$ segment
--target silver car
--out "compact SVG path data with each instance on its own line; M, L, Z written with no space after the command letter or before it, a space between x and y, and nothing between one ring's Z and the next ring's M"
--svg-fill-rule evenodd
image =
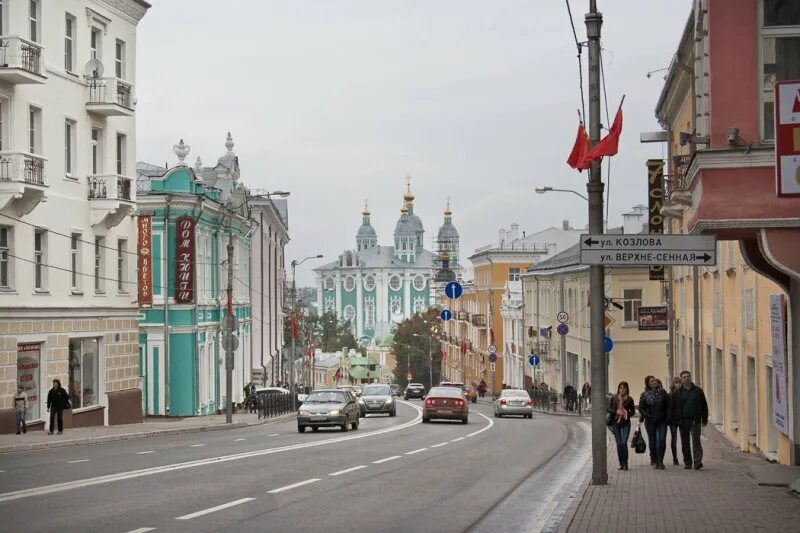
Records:
M358 399L359 410L362 417L372 413L385 413L392 417L396 416L396 406L390 386L386 384L371 384L364 386L361 396Z
M321 427L338 427L343 431L348 431L350 426L354 430L358 429L360 420L359 411L355 398L350 392L336 389L313 390L308 396L305 401L300 407L297 414L298 431L301 433L305 432L306 427L311 427L313 431L317 431Z
M495 400L494 413L495 417L502 417L506 415L520 415L524 418L533 418L533 410L532 401L527 391L520 389L506 389L501 392L500 397Z

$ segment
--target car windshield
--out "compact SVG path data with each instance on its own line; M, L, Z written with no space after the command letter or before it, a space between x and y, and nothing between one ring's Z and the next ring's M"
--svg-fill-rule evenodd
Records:
M521 390L503 390L500 397L507 398L511 397L530 398L529 394L525 391Z
M304 403L345 403L345 393L341 391L321 391L319 392L311 392Z
M429 392L428 397L434 397L459 398L463 396L462 390L452 387L435 387Z
M390 395L391 393L390 387L387 385L370 385L363 388L362 395L366 396L375 395L373 396L386 395Z

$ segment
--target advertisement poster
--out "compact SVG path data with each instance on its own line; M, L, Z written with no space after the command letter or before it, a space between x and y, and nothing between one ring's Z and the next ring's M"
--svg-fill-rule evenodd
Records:
M664 169L664 160L648 160L646 164L648 169L648 228L650 234L663 234L664 222L662 211L665 196ZM665 280L664 265L651 265L649 268L649 280Z
M17 366L17 384L23 389L27 396L28 407L26 411L26 421L40 420L41 387L40 372L41 343L27 343L18 345Z
M770 299L770 321L772 352L773 375L775 382L773 386L773 423L778 430L787 435L789 434L786 383L784 313L783 294L771 294Z
M177 218L176 227L176 262L175 285L175 303L192 303L194 300L194 262L195 240L195 221L193 217L187 216L182 216Z
M138 223L137 265L138 285L138 303L143 306L148 306L152 305L153 290L152 292L152 224L150 216L138 216Z
M643 306L638 308L638 331L668 331L668 310L667 306L653 306L647 307Z

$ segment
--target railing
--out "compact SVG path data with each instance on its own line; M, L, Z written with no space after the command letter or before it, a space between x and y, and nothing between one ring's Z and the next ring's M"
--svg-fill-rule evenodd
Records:
M94 104L116 104L131 110L134 108L133 101L133 86L116 78L92 78L87 81L88 98L87 103Z
M550 243L532 242L515 242L506 242L494 243L476 249L475 253L479 253L489 251L513 251L536 252L546 253L549 249Z
M0 181L18 181L38 185L45 185L45 160L32 154L16 153L0 153Z
M589 415L591 411L590 398L583 398L579 392L575 392L571 398L564 399L563 395L553 390L535 389L529 389L528 392L533 402L533 409L540 412L555 414L562 414L583 416Z
M117 175L91 175L87 177L88 195L88 199L103 199L114 198L122 200L132 200L132 183L130 178Z
M284 393L282 394L261 394L254 397L252 396L245 401L245 406L249 412L257 411L259 419L278 416L294 412L292 401L292 395Z
M131 180L125 177L117 176L116 181L117 188L116 189L116 196L118 199L131 200Z
M18 68L37 75L43 75L42 70L42 46L38 44L19 37L10 36L8 37L0 37L0 69L5 68Z
M687 174L692 157L690 153L685 155L678 155L673 157L673 162L669 177L665 181L666 189L665 196L668 200L674 192L681 192L689 190L689 186Z

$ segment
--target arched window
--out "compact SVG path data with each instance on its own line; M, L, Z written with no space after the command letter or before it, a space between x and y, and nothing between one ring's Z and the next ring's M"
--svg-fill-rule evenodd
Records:
M397 274L393 274L390 278L389 282L389 286L391 290L395 291L399 290L402 286L402 281L401 277Z
M349 252L347 252L345 256L345 266L351 267L352 265L353 267L353 258L351 253Z
M365 326L375 326L375 305L373 301L369 300L365 304L364 311L365 309Z
M356 312L354 307L350 305L347 305L344 310L344 318L352 324L355 317Z
M345 277L344 284L344 289L348 292L350 292L354 290L356 285L354 277L351 275L349 275Z

